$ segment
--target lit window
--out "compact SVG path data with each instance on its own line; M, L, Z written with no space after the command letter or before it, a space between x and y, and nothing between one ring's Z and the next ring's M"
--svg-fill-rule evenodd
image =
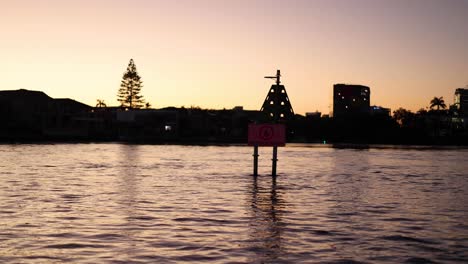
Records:
M282 100L281 105L284 105L284 102Z
M366 101L366 98L363 98L364 101Z
M353 98L353 102L355 102L357 100Z
M274 92L274 88L273 90L272 88L270 92Z
M344 99L344 96L342 96L342 99Z
M341 94L342 93L338 93L339 97Z
M166 125L165 127L165 131L171 131L172 129L173 128L169 125Z
M282 114L279 116L283 118L284 116L284 114Z
M347 110L348 108L348 106L344 106L346 107Z
M283 89L282 88L281 93L285 93L285 90Z
M272 101L270 101L270 104L273 105L275 103Z

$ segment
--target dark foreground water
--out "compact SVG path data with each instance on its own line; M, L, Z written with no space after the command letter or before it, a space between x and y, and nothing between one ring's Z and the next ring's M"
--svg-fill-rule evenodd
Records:
M151 146L111 144L58 144L54 145L0 145L0 263L178 263L182 262L209 263L468 263L468 150L388 149L339 149L304 146L290 146L279 150L279 175L275 181L267 175L270 171L271 148L261 148L259 170L262 175L255 179L251 175L252 149L247 147Z

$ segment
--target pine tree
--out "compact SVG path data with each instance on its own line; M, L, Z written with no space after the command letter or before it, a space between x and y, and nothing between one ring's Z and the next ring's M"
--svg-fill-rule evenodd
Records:
M127 69L123 76L120 87L117 97L122 107L133 108L142 108L144 105L144 101L143 96L140 95L141 88L143 87L142 83L141 78L138 73L133 59L130 59Z

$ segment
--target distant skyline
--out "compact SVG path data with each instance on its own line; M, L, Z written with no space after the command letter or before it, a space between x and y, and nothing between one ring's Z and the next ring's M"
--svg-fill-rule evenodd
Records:
M275 74L281 68L282 78L295 112L301 114L318 110L325 114L331 112L333 83L363 84L371 88L371 105L379 105L393 109L401 107L415 111L422 107L427 107L434 96L443 96L447 104L452 104L455 89L468 86L468 1L464 0L359 0L294 0L290 1L270 0L239 0L235 1L197 0L160 1L156 0L42 0L1 1L0 31L2 36L0 43L1 66L0 90L26 89L43 91L53 98L71 98L93 106L97 99L103 99L107 105L117 105L117 93L121 79L130 59L133 58L144 84L141 93L154 108L173 106L199 106L203 108L231 108L242 105L245 109L259 110L272 82L262 77Z

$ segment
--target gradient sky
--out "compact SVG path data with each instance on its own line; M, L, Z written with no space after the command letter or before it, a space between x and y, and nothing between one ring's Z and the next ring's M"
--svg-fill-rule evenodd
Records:
M332 103L332 88L334 83L351 83L371 86L371 103L396 109L400 106L413 110L428 106L433 96L443 96L447 103L453 103L454 90L468 84L468 0L340 0L239 0L233 1L211 0L18 0L12 1L0 0L0 73L0 90L26 89L43 91L53 98L68 97L94 106L97 99L104 99L108 105L117 105L116 96L122 76L130 59L134 59L144 84L142 95L156 108L171 106L199 106L205 108L230 108L240 105L247 109L260 109L272 81L262 78L281 69L284 83L296 114L318 110L328 114Z

